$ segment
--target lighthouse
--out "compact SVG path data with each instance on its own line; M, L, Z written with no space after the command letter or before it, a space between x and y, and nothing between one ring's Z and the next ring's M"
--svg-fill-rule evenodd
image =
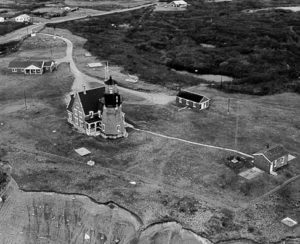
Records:
M102 116L101 129L101 135L105 138L109 138L114 139L123 137L127 137L127 133L125 127L125 115L122 111L122 99L118 91L117 82L110 77L105 83L105 91L104 96Z

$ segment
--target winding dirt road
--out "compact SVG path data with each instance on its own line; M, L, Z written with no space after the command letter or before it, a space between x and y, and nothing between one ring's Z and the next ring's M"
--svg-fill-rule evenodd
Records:
M77 67L73 59L73 43L68 39L64 37L51 35L52 34L39 33L39 35L44 35L58 38L62 40L67 44L66 55L64 58L56 60L58 64L65 62L70 64L70 70L74 76L75 79L72 88L72 92L79 91L83 90L84 85L87 89L91 88L90 85L92 83L98 83L104 86L104 81L95 78L87 75L81 72ZM119 90L125 93L134 95L145 99L151 104L158 104L162 105L167 104L175 100L175 97L162 93L149 93L128 89L123 87L119 87Z
M152 4L146 4L130 8L123 9L97 13L93 14L89 14L81 16L69 17L71 16L66 16L60 19L55 19L51 20L41 23L34 23L34 24L17 30L7 34L0 37L0 44L6 43L12 41L16 41L20 40L29 34L34 31L38 31L43 28L46 24L51 23L61 23L69 21L77 20L92 17L94 17L106 15L131 11L155 5L156 4L150 3Z

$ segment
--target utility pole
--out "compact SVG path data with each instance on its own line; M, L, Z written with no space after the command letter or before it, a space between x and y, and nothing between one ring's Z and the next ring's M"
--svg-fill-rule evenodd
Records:
M228 109L227 114L229 115L230 102L230 98L228 98Z
M238 142L238 131L239 115L239 104L237 99L237 104L236 117L236 121L235 136L235 149L238 150L237 146Z
M27 111L27 107L26 94L24 89L24 98L25 108Z

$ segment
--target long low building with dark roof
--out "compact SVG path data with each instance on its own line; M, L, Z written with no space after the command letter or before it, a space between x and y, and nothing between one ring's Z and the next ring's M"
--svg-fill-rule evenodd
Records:
M203 95L195 93L188 91L180 91L177 95L176 99L176 103L181 106L184 106L199 110L201 110L205 109L209 107L209 103L210 99L209 99Z
M52 72L56 67L56 65L54 61L52 60L25 60L15 59L9 63L8 69L12 72L10 73L23 74L42 74L47 71Z

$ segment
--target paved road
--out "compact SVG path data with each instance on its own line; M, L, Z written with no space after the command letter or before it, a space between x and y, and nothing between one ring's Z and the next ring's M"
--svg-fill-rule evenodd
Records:
M20 40L33 31L37 31L43 28L46 24L51 23L61 23L74 20L82 19L90 17L94 17L112 14L125 12L139 9L155 5L156 4L144 4L146 5L142 5L130 8L105 12L102 12L94 14L79 16L73 17L69 17L67 16L61 19L56 19L47 21L43 23L36 23L27 27L22 28L10 33L0 37L0 44L6 43L12 41Z

